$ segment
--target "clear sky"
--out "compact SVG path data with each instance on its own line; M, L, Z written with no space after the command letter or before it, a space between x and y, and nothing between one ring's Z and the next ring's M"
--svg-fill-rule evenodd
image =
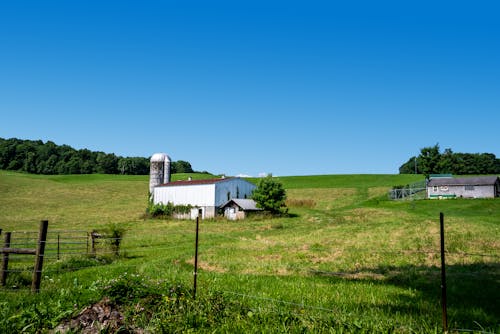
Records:
M400 166L423 147L439 144L456 152L500 154L500 3L496 1L133 1L52 0L35 1L0 1L0 137L41 140L125 156L149 156L156 152L166 152L174 160L188 160L195 169L230 175L269 173L281 175L372 173L397 173Z

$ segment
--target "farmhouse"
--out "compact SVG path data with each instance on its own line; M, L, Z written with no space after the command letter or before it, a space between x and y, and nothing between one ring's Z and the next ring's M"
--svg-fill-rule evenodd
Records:
M252 183L240 178L219 178L200 180L186 180L170 182L170 159L165 153L156 153L151 157L150 174L150 196L154 204L168 204L169 202L175 205L190 205L194 207L189 217L194 218L201 213L201 218L214 218L220 206L233 199L246 199L250 197L256 186Z
M432 199L439 198L453 198L457 197L470 198L492 198L500 196L500 179L496 176L483 176L479 177L453 178L452 177L438 178L431 178L427 184L427 197Z
M221 210L223 210L225 217L230 220L235 220L244 219L248 213L254 212L261 211L263 209L257 208L255 200L249 199L231 199L221 206Z

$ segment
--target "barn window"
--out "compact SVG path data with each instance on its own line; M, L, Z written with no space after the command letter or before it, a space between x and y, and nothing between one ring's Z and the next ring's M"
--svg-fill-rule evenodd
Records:
M475 190L475 187L472 185L465 185L465 190L467 191L471 191Z

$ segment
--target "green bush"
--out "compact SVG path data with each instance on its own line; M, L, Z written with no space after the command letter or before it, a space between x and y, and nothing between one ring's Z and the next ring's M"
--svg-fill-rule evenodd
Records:
M286 207L286 192L283 186L280 182L276 180L269 174L268 176L259 180L257 187L252 194L252 199L256 202L258 207L273 214L283 214L287 213L288 209Z
M162 203L154 204L152 200L150 200L148 206L146 210L146 217L151 218L169 218L176 214L188 214L194 206L191 205L175 205L171 202L168 202L166 205Z
M108 225L108 228L106 232L105 237L110 246L111 249L115 256L118 256L121 243L126 230L121 224L113 223Z
M164 218L171 217L174 211L174 207L173 203L169 202L166 205L161 203L157 204L154 204L151 200L146 210L146 215L151 218Z

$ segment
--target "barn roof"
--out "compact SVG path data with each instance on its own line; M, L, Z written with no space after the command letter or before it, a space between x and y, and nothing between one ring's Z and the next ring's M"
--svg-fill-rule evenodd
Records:
M226 181L241 179L237 177L226 177L224 178L214 178L210 179L192 180L181 180L168 183L159 185L162 187L186 186L197 185L203 185L214 184ZM249 181L243 180L247 182Z
M251 199L243 199L233 198L220 207L223 208L230 204L232 202L233 202L239 206L239 207L245 211L255 211L262 210L262 209L257 207L255 201Z
M432 179L428 182L428 186L441 186L445 185L450 186L473 185L476 186L489 185L493 185L500 181L499 177L495 176L481 176L477 177L453 178L436 178Z

